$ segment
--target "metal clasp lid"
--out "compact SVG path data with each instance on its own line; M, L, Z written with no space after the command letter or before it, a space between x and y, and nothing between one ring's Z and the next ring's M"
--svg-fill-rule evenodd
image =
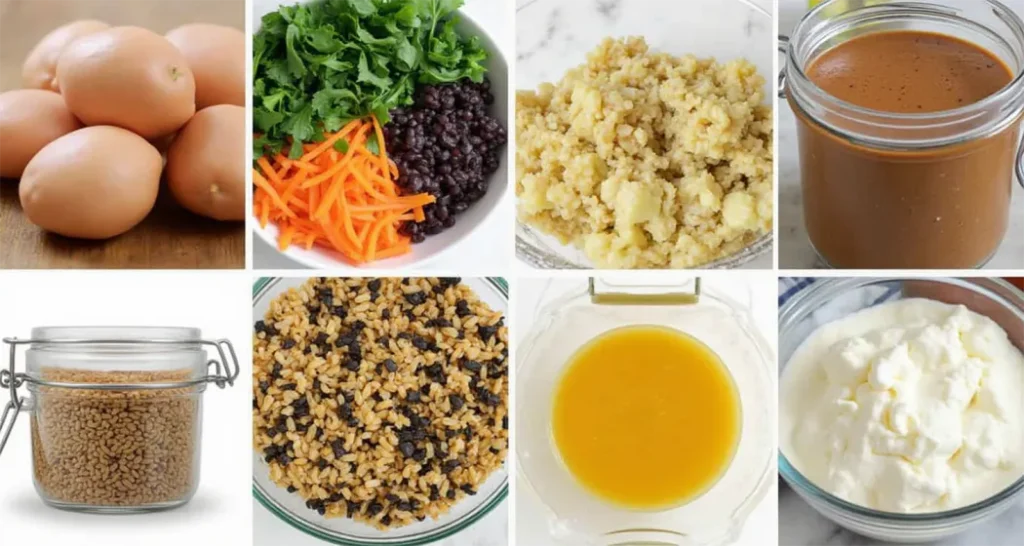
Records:
M222 389L233 385L240 373L240 365L235 351L230 341L226 339L209 340L125 339L31 339L3 338L3 343L9 345L9 364L7 369L0 369L0 388L9 389L10 398L0 417L0 455L2 453L19 414L26 404L26 400L18 395L17 389L25 383L46 387L91 390L115 390L119 391L187 388L211 382ZM49 345L161 345L174 346L203 345L215 347L220 359L212 359L207 362L207 369L213 367L216 372L192 380L160 383L109 384L61 382L51 381L33 377L28 374L15 372L18 345L41 343Z
M693 292L667 292L647 293L620 291L603 291L599 289L594 277L589 277L588 282L588 291L592 303L600 305L691 305L699 302L701 291L701 281L700 277L695 278ZM612 283L604 283L614 288L627 288L611 284ZM635 285L628 288L644 288ZM660 290L665 287L656 287ZM648 285L646 288L654 288Z

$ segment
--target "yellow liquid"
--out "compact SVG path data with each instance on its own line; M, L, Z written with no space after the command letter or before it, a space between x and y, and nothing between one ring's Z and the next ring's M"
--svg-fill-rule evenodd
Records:
M716 354L698 340L674 329L656 326L631 326L608 331L582 346L571 358L555 393L552 421L553 438L565 466L588 491L607 501L633 509L654 510L679 506L703 494L722 476L732 460L740 435L741 411L738 393L729 372Z

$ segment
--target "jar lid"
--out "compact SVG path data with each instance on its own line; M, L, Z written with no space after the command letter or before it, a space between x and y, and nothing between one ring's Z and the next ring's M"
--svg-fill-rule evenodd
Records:
M187 344L200 341L203 335L199 328L168 327L160 326L40 326L32 329L33 349L37 344L46 346L49 341L54 346L70 346L77 345L68 342L74 341L86 344L90 341L115 345L136 345L170 343L177 341Z

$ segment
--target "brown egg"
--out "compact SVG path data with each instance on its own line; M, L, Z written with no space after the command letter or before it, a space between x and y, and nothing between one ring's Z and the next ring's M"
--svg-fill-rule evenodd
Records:
M217 105L199 111L178 134L167 152L167 180L169 189L180 204L194 213L220 220L241 220L245 218L246 173L245 150L246 117L244 107L229 105Z
M55 92L38 89L23 89L0 93L0 177L20 177L26 165L42 148L54 140L81 127L81 123L68 110L61 96Z
M61 91L70 110L86 125L114 125L128 129L147 139L155 139L179 129L195 113L195 81L187 62L181 52L166 39L148 30L136 27L115 27L77 39L65 49L58 62L57 75Z
M67 45L78 38L110 27L106 23L94 20L81 20L69 23L55 29L42 38L29 54L22 67L22 83L24 88L60 91L56 78L56 67L59 56Z
M243 32L235 28L218 25L197 23L181 26L167 33L165 37L182 52L188 62L196 81L196 109L200 110L212 105L223 104L245 105L245 36Z
M28 163L21 180L19 190L22 209L31 222L48 231L70 237L90 239L105 239L124 233L136 225L152 210L158 193L161 170L161 154L146 140L127 130L110 126L95 126L80 129L57 139L46 146Z

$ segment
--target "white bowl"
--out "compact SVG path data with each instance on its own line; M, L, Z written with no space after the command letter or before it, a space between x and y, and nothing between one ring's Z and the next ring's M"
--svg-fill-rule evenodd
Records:
M412 245L412 251L405 255L372 262L363 267L387 269L417 266L436 259L451 251L470 236L491 214L500 204L508 186L508 154L503 150L498 170L491 175L489 188L485 195L466 210L456 216L456 225L436 235L428 236L424 242ZM507 130L509 117L508 74L507 63L495 42L481 27L460 9L458 13L459 21L455 28L462 36L478 36L482 47L488 54L488 58L484 64L488 70L486 75L491 83L491 91L495 99L490 112ZM294 244L280 253L288 258L310 268L351 269L359 269L340 258L330 250L316 246L309 250ZM253 31L258 31L263 15L276 10L282 5L293 5L295 2L273 0L257 1L253 5ZM264 229L255 218L250 218L255 233L272 248L277 249L278 227L270 222Z

